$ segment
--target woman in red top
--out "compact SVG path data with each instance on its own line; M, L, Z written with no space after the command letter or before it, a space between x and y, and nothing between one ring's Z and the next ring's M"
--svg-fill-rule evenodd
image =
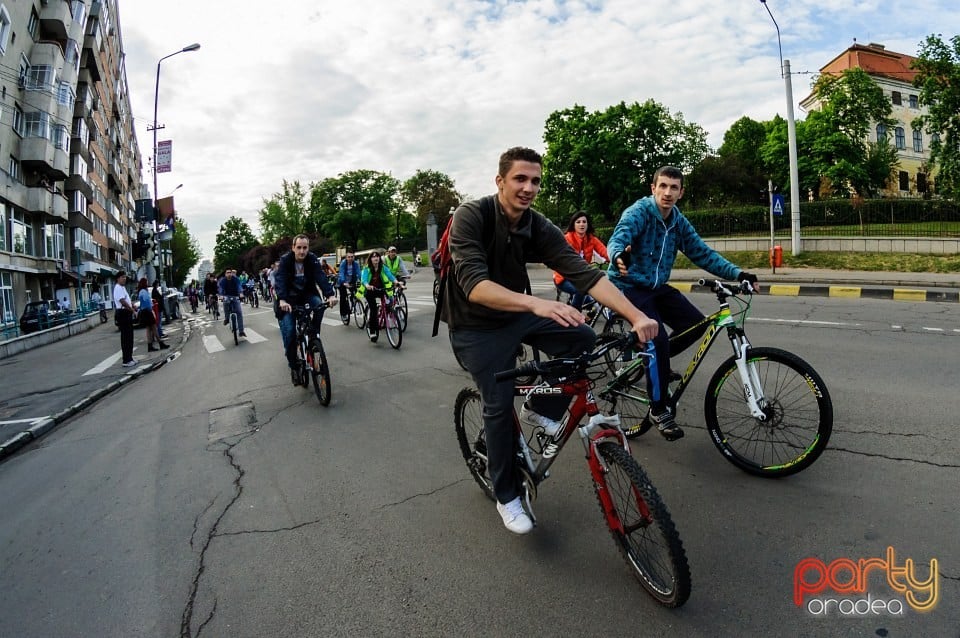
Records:
M566 240L581 257L588 263L593 263L595 253L602 257L604 262L609 261L608 253L604 244L595 236L592 224L587 214L583 211L577 211L570 219L565 235ZM558 290L572 295L571 304L579 310L583 305L585 294L577 291L572 284L563 278L560 274L554 272L554 282Z

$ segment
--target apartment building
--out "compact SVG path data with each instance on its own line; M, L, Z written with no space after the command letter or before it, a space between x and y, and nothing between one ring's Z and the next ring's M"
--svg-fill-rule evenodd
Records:
M874 122L871 141L886 138L897 150L899 164L895 169L883 194L889 197L924 197L932 193L934 186L929 164L929 141L922 130L913 128L912 121L927 111L918 98L919 91L912 83L918 73L910 67L916 58L912 56L887 50L884 45L875 43L864 45L855 43L820 69L822 74L839 74L848 69L859 68L865 71L881 88L892 104L891 117L897 121L890 131ZM820 108L818 100L811 94L799 103L806 112Z
M142 193L142 160L133 128L116 0L0 0L0 191L0 319L5 327L15 324L22 308L30 301L68 298L75 309L97 289L108 300L117 270L132 269L131 246L136 236L134 202Z

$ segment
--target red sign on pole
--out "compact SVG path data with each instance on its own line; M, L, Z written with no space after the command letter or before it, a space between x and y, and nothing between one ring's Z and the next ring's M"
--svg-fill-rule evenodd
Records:
M172 154L172 140L167 140L158 142L157 147L156 168L156 172L159 173L171 172Z

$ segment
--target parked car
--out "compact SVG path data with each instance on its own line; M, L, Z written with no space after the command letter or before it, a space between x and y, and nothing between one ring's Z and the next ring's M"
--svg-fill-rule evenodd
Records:
M62 313L59 309L59 305L54 301L45 301L34 301L27 304L19 320L20 329L23 334L26 334L50 327L56 324L61 319Z

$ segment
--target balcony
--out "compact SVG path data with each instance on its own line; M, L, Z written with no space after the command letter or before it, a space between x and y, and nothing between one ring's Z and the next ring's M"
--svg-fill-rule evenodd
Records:
M28 211L42 214L49 218L59 221L68 221L68 203L66 198L62 193L51 191L44 187L28 187L26 207Z
M72 17L70 3L64 1L44 2L40 12L40 24L41 32L47 37L52 39L63 40L67 39L69 29L72 23Z
M87 69L93 81L100 81L102 78L102 62L100 58L103 37L99 19L91 18L84 38L81 59L81 69Z
M55 147L49 139L41 137L24 137L20 143L20 159L24 171L35 171L47 176L50 182L63 181L69 176L69 158L67 152Z
M72 174L64 181L64 190L68 192L73 191L79 191L85 196L88 201L93 198L93 188L87 180L85 175Z
M70 211L66 226L69 228L80 228L92 234L93 230L93 222L82 211Z

